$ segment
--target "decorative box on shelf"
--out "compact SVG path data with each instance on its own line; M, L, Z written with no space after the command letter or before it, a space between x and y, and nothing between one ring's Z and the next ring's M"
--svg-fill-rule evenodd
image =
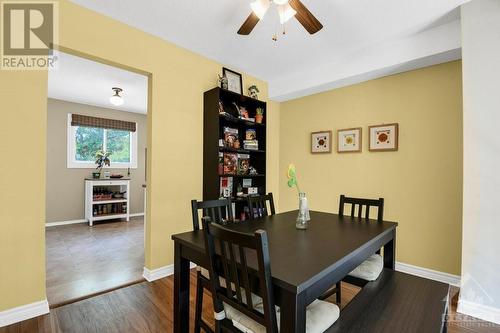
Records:
M128 222L130 218L130 180L126 178L118 179L99 179L87 178L85 181L85 219L89 222L89 226L93 226L94 221L98 221L114 219L126 219Z

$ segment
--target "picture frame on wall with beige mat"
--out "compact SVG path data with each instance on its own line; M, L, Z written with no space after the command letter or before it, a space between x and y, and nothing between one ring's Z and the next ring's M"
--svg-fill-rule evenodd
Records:
M332 130L329 130L325 131L311 132L311 153L315 154L326 153L331 153L331 142Z
M337 131L337 152L340 153L357 152L361 152L362 148L362 127L356 128L341 129Z
M399 123L393 123L391 124L386 124L369 126L369 151L375 152L378 151L397 151L399 142Z

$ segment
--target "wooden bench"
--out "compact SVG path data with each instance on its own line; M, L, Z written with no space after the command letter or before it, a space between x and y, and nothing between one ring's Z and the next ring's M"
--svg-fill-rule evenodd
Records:
M327 332L331 333L336 332L362 332L366 333L391 332L412 332L419 333L446 332L446 317L448 306L449 285L431 280L391 270L384 270L379 278L375 281L367 283L354 299L343 309L338 320Z

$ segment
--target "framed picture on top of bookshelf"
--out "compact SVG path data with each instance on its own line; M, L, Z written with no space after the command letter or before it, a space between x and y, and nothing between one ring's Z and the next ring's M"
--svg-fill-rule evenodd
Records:
M223 68L223 76L227 77L228 83L228 90L240 94L242 94L242 85L243 87L242 80L242 76L241 74L224 67Z

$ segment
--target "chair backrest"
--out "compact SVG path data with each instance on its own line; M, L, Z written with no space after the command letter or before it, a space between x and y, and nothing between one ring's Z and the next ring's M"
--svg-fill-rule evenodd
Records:
M209 259L210 280L212 287L212 293L215 313L220 313L223 309L223 302L227 304L264 326L267 332L278 333L271 275L267 233L258 229L253 235L229 230L211 222L207 216L202 219L205 238L205 246ZM259 291L262 298L264 311L261 313L255 310L252 298L252 290L250 281L256 277L259 281ZM258 267L249 268L246 257L256 255ZM220 285L220 275L216 268L222 266L225 282L225 288ZM252 270L253 275L249 275Z
M220 224L225 224L234 220L233 215L231 201L230 199L222 199L218 200L199 201L193 200L191 202L192 210L193 226L193 230L200 230L200 221L199 210L203 211L202 212L202 217L208 216L214 222Z
M253 219L275 214L275 209L273 195L272 193L268 193L267 195L249 196L248 195L249 218ZM269 201L269 210L267 204Z
M362 219L363 215L363 207L365 207L364 212L365 210L364 218L369 219L370 217L370 207L377 207L378 209L377 219L380 223L383 219L384 200L383 198L375 199L369 199L346 197L345 195L341 195L340 198L339 211L339 215L342 216L344 215L344 208L345 204L351 204L351 209L350 216L356 217L356 206L357 208L357 217Z

